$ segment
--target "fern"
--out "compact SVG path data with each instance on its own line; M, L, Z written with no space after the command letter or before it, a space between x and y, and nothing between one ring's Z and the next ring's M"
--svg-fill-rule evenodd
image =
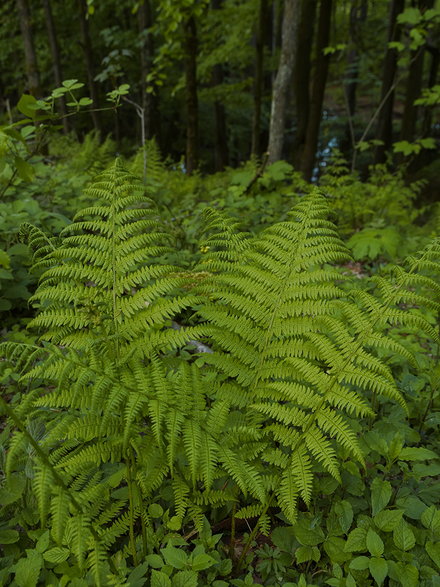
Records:
M378 394L406 406L382 354L398 352L414 362L414 358L390 332L395 323L423 329L428 337L437 335L423 314L407 310L402 304L440 309L427 290L440 291L429 276L440 267L440 244L436 241L411 262L407 270L396 268L392 278L378 278L376 295L353 288L337 267L349 254L328 218L327 200L317 192L301 200L287 221L276 224L255 237L239 233L236 224L216 212L207 212L207 247L195 285L191 275L156 260L171 251L172 240L142 186L117 162L91 185L88 196L99 203L80 212L56 241L27 226L24 230L34 251L35 264L45 270L32 301L39 310L31 325L42 334L38 345L3 343L1 352L22 374L21 382L39 381L9 414L16 426L7 455L6 473L13 473L31 444L34 467L33 483L42 525L50 526L53 541L74 553L81 568L90 569L97 585L105 576L105 554L118 540L137 566L137 527L149 526L148 507L163 489L173 493L175 524L192 524L200 530L207 510L238 505L239 517L259 516L256 528L268 533L271 507L276 506L294 524L299 500L311 502L315 473L325 471L339 480L340 453L364 461L352 420L373 414L370 401ZM195 360L178 353L188 340L202 338L212 351ZM182 311L194 313L195 326L174 329L171 322Z

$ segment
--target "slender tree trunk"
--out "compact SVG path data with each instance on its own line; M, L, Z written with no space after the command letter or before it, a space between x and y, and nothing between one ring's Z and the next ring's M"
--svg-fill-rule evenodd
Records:
M145 0L140 6L138 12L138 17L139 31L142 36L142 41L140 53L141 77L141 104L144 114L144 132L147 139L155 137L158 142L160 141L160 113L156 96L151 93L147 92L147 77L150 72L154 54L154 49L153 36L149 30L153 24L150 0ZM147 30L146 36L144 36Z
M341 146L341 150L349 161L350 157L350 152L355 146L355 132L353 119L356 113L357 99L357 93L359 78L359 54L358 49L359 25L366 21L368 12L368 4L367 0L361 0L361 3L357 2L353 4L350 10L350 21L349 25L352 48L349 52L347 60L346 78L348 80L345 86L345 93L348 121L345 130Z
M394 101L394 92L393 87L397 69L397 50L388 48L385 55L383 70L381 100L382 107L378 116L376 139L382 141L384 144L376 148L374 162L381 163L385 161L386 157L386 153L390 150L392 142L392 125ZM397 22L398 15L404 10L405 0L392 0L390 8L388 42L397 42L400 37L400 27Z
M406 88L405 101L401 130L401 140L405 140L411 142L415 140L416 126L417 123L418 107L414 105L414 101L420 96L422 89L423 81L424 47L422 46L416 51L412 52ZM430 0L419 0L418 7L422 12L432 7L434 1Z
M254 86L254 106L252 126L252 133L251 154L258 157L261 153L260 141L261 125L261 112L263 85L264 44L266 23L268 18L268 0L260 0L259 5L259 14L255 39L255 63Z
M282 28L282 41L280 61L273 88L271 110L269 134L268 155L268 163L271 164L281 159L283 150L288 90L291 83L297 43L297 38L299 22L300 0L285 0Z
M100 119L95 109L99 107L98 100L98 95L96 86L94 70L94 58L89 27L89 22L87 18L87 13L88 9L86 0L78 0L80 15L80 22L82 42L81 44L83 51L86 64L87 75L90 97L93 101L93 108L91 114L95 130L100 130Z
M192 174L196 169L198 165L198 106L197 83L197 32L195 19L192 15L185 23L185 67L186 89L187 138L186 143L186 170L188 174Z
M428 88L432 88L437 82L437 76L440 63L440 50L436 47L428 47L428 49L431 54L431 61L429 71ZM432 121L432 114L433 110L432 107L425 107L424 112L422 126L422 137L429 137L431 133Z
M56 87L60 87L63 81L62 74L59 48L51 4L51 0L43 0L43 4L47 30L53 65L54 80ZM64 96L58 100L59 108L59 112L62 118L63 129L65 134L67 134L69 130L68 121L66 117L66 104Z
M40 79L34 43L31 19L27 0L16 0L16 4L19 18L24 47L25 59L25 65L27 77L27 89L30 94L36 97L41 97Z
M332 0L321 0L319 11L319 15L316 51L317 51L316 64L314 72L310 102L310 108L306 134L306 138L300 168L306 180L310 180L312 176L316 157L316 153L318 146L319 132L322 114L322 109L329 65L329 55L324 55L324 48L329 45L332 10Z
M214 161L215 167L215 171L222 171L229 164L229 156L227 138L226 112L223 103L218 100L216 100L214 104L215 128ZM219 63L213 67L212 82L213 86L218 86L224 83L224 72L223 68ZM223 0L211 0L211 6L213 10L220 10L223 2Z
M315 16L317 4L317 0L302 0L300 23L298 37L297 57L294 69L294 75L293 82L296 107L296 133L293 146L293 163L296 168L300 168L306 137L310 105L310 86L311 56L313 41Z

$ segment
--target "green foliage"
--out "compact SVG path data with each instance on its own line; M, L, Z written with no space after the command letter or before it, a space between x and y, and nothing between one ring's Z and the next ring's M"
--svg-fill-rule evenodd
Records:
M339 269L351 256L328 217L329 201L317 190L301 198L286 219L253 234L238 231L238 222L215 208L203 212L205 233L197 266L184 270L172 264L176 235L146 193L158 191L167 167L152 156L149 164L157 173L144 187L117 162L92 182L84 196L94 203L81 211L56 239L27 224L20 233L31 249L33 267L42 276L31 301L38 311L30 326L41 333L37 345L20 339L2 344L5 366L21 374L21 393L0 405L10 420L0 439L6 477L0 490L3 581L30 584L75 581L79 584L251 585L253 571L267 584L315 585L314 568L327 569L321 580L333 585L369 585L368 581L429 579L438 564L437 484L438 442L420 444L421 436L405 422L404 390L412 409L430 391L428 403L410 413L422 431L436 429L427 416L438 389L432 359L418 360L427 346L438 339L435 328L440 248L436 239L401 266L391 268L362 285ZM221 535L212 533L211 527L232 515L234 525L251 520L252 528L236 557L234 531L227 553ZM277 168L259 179L269 183L291 171ZM202 344L203 352L190 351L190 341ZM404 570L417 559L417 574ZM375 411L388 420L372 420Z

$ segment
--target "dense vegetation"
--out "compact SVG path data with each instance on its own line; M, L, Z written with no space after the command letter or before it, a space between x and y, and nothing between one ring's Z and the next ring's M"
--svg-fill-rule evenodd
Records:
M436 197L439 87L436 83L440 13L434 1L247 0L106 2L79 0L76 6L47 1L18 0L0 6L2 93L0 139L0 311L3 322L0 349L0 584L24 587L67 585L182 587L244 585L366 587L375 585L440 586L440 212ZM80 33L85 68L74 56L75 23Z

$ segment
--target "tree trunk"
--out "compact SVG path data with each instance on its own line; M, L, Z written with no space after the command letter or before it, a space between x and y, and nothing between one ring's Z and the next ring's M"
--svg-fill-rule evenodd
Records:
M51 54L52 56L54 80L56 87L60 87L63 80L61 66L59 49L55 25L52 11L51 0L43 0L43 4L47 30ZM67 134L69 130L68 121L66 117L66 106L65 97L63 96L58 100L60 114L62 119L64 133Z
M185 23L185 68L186 90L187 137L186 144L186 172L191 175L196 169L198 165L198 107L197 84L197 32L195 18L191 15Z
M420 96L422 90L423 78L424 52L424 46L413 52L412 51L406 88L404 111L402 119L401 134L401 140L405 140L411 142L415 140L415 136L417 120L418 107L414 105L414 101ZM418 7L422 12L432 7L434 1L430 0L419 0Z
M306 138L302 156L300 168L306 180L311 180L316 158L316 153L318 146L319 132L322 114L322 109L329 65L329 55L324 55L324 48L329 45L332 10L332 0L321 0L319 11L316 52L316 63L314 72L310 102L310 108L306 134Z
M394 100L394 91L393 87L397 68L397 50L388 48L385 55L382 80L381 101L382 106L378 116L376 139L382 141L383 145L376 147L374 163L383 163L386 158L386 153L390 150L392 142L392 124ZM404 9L405 0L392 0L390 10L389 23L388 42L397 42L400 37L400 27L397 22L397 17Z
M227 138L226 111L224 105L217 99L214 104L215 128L214 161L215 171L223 171L229 163L229 156ZM218 86L224 83L224 72L223 68L219 63L213 67L212 80L213 86ZM213 10L220 10L224 0L211 0L211 6Z
M431 61L429 71L428 88L432 88L436 84L437 80L437 76L440 63L440 51L438 47L433 46L429 47L428 45L428 49L431 55ZM431 133L433 107L425 107L424 112L422 126L422 137L429 137Z
M350 10L349 26L350 34L350 40L352 47L348 54L347 61L345 92L347 114L348 118L340 149L348 161L351 157L351 152L355 145L355 138L354 117L356 112L357 100L357 91L359 79L359 62L358 41L360 34L359 26L366 21L368 13L368 4L367 0L362 0L353 4Z
M94 110L99 107L97 90L96 86L94 70L94 58L90 35L89 24L87 17L88 10L87 5L87 0L78 0L80 12L80 22L82 42L81 44L83 51L86 64L87 75L90 97L93 101L93 108L91 114L95 130L100 130L100 120L98 114L99 113Z
M317 0L302 0L300 24L299 28L298 39L297 56L294 71L293 83L296 108L296 132L293 147L293 163L295 167L299 169L301 164L302 155L304 148L310 108L310 83L311 61L311 54L313 42L315 15L316 14Z
M268 16L268 0L260 0L259 7L259 14L255 39L255 63L254 86L254 106L252 126L252 131L251 154L258 157L261 153L260 141L261 125L261 109L263 86L263 74L264 52L265 29Z
M25 65L27 77L27 91L33 96L41 98L40 77L38 68L33 36L32 25L27 0L16 0L16 4L19 18L24 47L25 59Z
M147 92L147 77L150 72L152 62L154 55L154 46L152 33L148 32L145 37L143 35L140 53L141 79L141 104L144 114L144 134L147 140L155 136L158 141L160 140L160 113L158 107L156 96L151 93ZM153 21L151 11L151 5L149 0L144 0L140 6L138 12L139 33L142 35L152 27Z
M282 155L284 139L286 112L288 91L292 76L297 43L297 37L299 22L300 0L285 0L282 28L282 40L280 61L273 88L271 110L269 133L268 156L268 163L271 164L281 159Z

